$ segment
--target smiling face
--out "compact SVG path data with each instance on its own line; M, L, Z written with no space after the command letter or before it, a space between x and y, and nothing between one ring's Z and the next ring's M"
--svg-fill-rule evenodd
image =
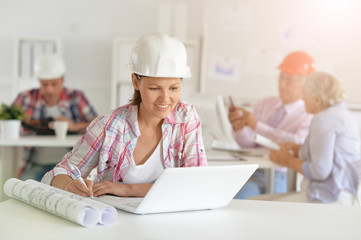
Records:
M149 77L143 76L138 80L134 73L132 76L133 84L134 88L139 91L142 99L139 109L139 115L148 119L153 118L159 120L165 119L174 108L178 102L180 98L181 92L181 78L169 78Z

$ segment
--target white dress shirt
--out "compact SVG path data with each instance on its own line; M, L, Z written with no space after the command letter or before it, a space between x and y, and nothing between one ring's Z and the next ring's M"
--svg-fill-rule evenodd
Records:
M308 133L308 129L312 119L312 115L307 113L305 110L305 105L302 99L292 103L284 105L279 97L269 97L260 101L255 104L253 113L258 122L254 130L247 126L243 127L241 130L233 131L233 135L238 144L243 147L255 147L256 145L253 141L254 134L257 133L262 135L276 142L293 142L302 145ZM284 106L285 114L276 127L270 125L278 113L281 106Z

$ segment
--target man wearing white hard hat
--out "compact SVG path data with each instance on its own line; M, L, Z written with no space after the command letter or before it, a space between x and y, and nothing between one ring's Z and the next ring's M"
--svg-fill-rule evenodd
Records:
M181 80L191 76L184 45L179 40L160 33L139 37L134 45L129 66L134 90L133 98L129 104L120 107L108 114L97 118L87 129L82 141L51 171L45 175L42 181L56 187L84 196L110 194L121 196L132 196L143 197L151 187L153 183L166 168L179 167L195 167L207 165L201 131L201 122L193 105L180 101L181 89ZM86 178L93 169L97 167L97 177L94 183L85 178L86 186L78 180L73 180L70 174L72 170L71 164L79 167L82 177Z
M40 134L54 134L53 130L48 128L48 120L60 120L68 122L68 131L75 133L82 133L89 124L97 115L94 109L85 96L83 92L63 87L66 70L65 64L60 56L55 54L44 54L35 60L34 68L34 72L40 83L40 88L33 89L19 93L13 104L21 106L24 110L26 114L26 118L24 125ZM35 179L40 181L44 174L55 166L69 150L68 148L62 148L58 147L54 148L49 147L45 148L36 147L25 150L24 158L24 165L20 170L18 175L24 180L29 179Z

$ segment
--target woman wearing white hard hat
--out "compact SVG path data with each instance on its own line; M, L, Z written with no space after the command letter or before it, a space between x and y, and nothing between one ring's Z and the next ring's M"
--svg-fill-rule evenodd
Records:
M181 87L181 79L191 76L189 68L186 64L187 60L185 47L180 41L163 34L158 33L141 37L136 41L131 56L129 67L132 72L132 81L134 88L134 95L130 104L120 107L108 115L102 116L93 121L86 133L70 153L68 153L54 169L45 175L42 181L57 187L85 196L92 195L97 196L105 194L111 194L119 196L144 196L165 168L180 167L206 166L207 162L202 139L200 120L193 106L180 101ZM72 165L78 167L84 179L88 176L92 169L97 168L97 177L94 183L85 179L87 187L79 181L71 179Z

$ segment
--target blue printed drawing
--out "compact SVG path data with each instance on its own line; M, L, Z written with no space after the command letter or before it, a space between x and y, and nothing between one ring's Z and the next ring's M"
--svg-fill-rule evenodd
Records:
M240 76L241 60L237 58L232 58L220 56L216 56L214 55L210 57L208 77L221 81L225 81L229 83L238 83L240 80Z
M215 71L216 73L222 75L231 76L234 74L234 70L231 66L229 69L224 68L221 66L219 65L221 64L216 64Z

